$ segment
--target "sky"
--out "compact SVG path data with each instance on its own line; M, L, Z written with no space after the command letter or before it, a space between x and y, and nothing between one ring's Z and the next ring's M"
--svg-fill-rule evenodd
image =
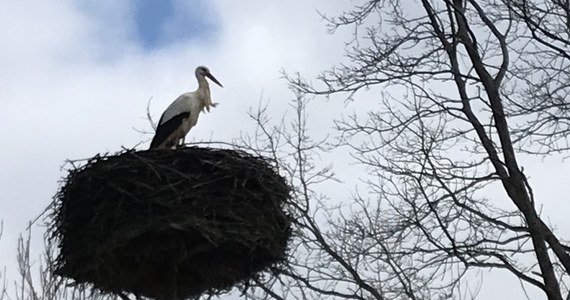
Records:
M210 1L202 0L197 0L191 1L191 5L184 5L185 1L176 0L158 1L134 1L133 4L136 33L143 48L147 50L157 49L163 47L167 47L178 42L189 43L187 42L200 43L208 42L208 37L216 36L220 29L217 25L217 18Z
M146 118L146 107L150 98L150 114L157 120L164 109L180 94L197 88L193 70L199 65L206 65L225 87L212 86L213 101L221 104L209 114L203 114L187 140L229 141L254 128L247 115L248 110L257 106L261 99L269 101L273 115L278 119L286 111L293 96L281 76L281 71L299 72L308 78L314 78L319 72L332 66L343 59L344 43L350 37L351 31L341 31L331 36L316 10L334 15L352 3L342 0L287 1L235 0L230 1L214 0L118 1L112 0L62 1L0 0L0 91L0 116L4 124L0 128L0 136L4 138L0 158L0 218L3 222L3 235L0 241L0 266L6 265L10 273L14 271L16 242L19 234L25 231L27 224L44 210L58 189L58 180L67 173L62 167L66 159L90 158L99 153L112 153L127 148L146 149L152 136L139 131L151 129ZM568 193L565 176L568 166L558 159L524 162L526 173L531 174L537 199L545 199L544 210L551 222L561 229L570 226L567 216L568 206L557 194ZM332 128L332 121L347 109L343 102L319 101L311 105L314 113L313 132L323 132ZM490 280L490 291L503 289L502 282ZM42 228L35 227L34 234L41 235ZM343 162L335 162L337 167L342 167Z
M63 163L68 159L82 159L127 148L146 149L153 135L138 132L151 129L146 118L147 104L151 98L150 111L156 121L162 112L179 94L197 89L194 69L201 64L207 66L225 87L212 86L212 98L221 104L209 114L201 114L199 124L186 140L209 140L230 142L254 127L247 115L250 108L257 107L261 99L269 101L276 117L280 118L293 97L281 75L281 70L296 71L312 76L340 59L343 51L343 36L329 36L317 9L330 13L338 12L345 4L341 0L296 1L214 1L210 0L124 1L107 0L67 1L16 1L0 0L0 91L0 116L3 122L0 133L5 139L0 155L0 219L3 224L3 233L0 239L0 266L7 266L9 278L14 278L17 239L26 229L28 223L42 213L58 190L59 181L66 173ZM34 226L34 248L37 255L41 252L43 227ZM321 126L328 128L333 127L330 119Z

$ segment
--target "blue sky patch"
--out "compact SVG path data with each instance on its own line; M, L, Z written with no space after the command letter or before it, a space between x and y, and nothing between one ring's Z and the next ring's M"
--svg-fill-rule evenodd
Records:
M193 0L189 1L177 0L137 0L132 2L137 36L145 49L151 50L186 41L202 41L207 39L217 31L216 23L217 19L207 0Z

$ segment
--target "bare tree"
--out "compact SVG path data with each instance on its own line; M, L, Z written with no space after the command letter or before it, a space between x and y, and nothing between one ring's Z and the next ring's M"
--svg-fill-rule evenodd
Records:
M7 286L6 269L4 266L0 272L0 282L1 280L0 289L0 300L4 300L7 296ZM3 228L3 223L4 222L0 221L0 240L1 240L3 232L4 226Z
M324 72L314 85L297 75L285 76L296 94L293 102L294 114L279 120L270 119L264 106L250 115L257 124L257 131L243 138L241 146L274 159L276 167L295 186L292 213L296 221L288 266L253 283L245 298L259 299L475 299L480 287L475 279L490 270L499 270L520 281L520 285L507 288L539 293L549 300L570 299L570 246L544 220L537 209L537 201L520 161L521 154L539 157L568 153L570 74L570 0L358 0L352 10L336 17L327 17L332 32L345 29L354 30L354 38L347 42L347 63ZM357 102L367 101L369 110L336 121L337 139L314 137L308 125L312 97L329 96L337 94ZM320 157L349 148L353 159L365 168L365 191L355 190L350 202L327 193L322 187L338 180L330 166L321 162ZM53 289L49 279L38 288L30 275L29 245L22 240L20 247L21 279L19 299L64 299L63 289ZM79 291L75 300L86 296Z
M333 33L346 27L354 30L354 38L348 42L347 58L351 61L323 73L315 85L297 75L285 75L296 94L296 120L273 124L262 108L251 115L258 125L257 135L244 138L244 143L263 154L272 155L281 171L286 174L296 188L295 198L298 235L292 247L291 265L283 272L257 284L257 290L248 296L258 299L452 299L475 298L479 287L472 278L488 270L503 270L519 281L523 293L530 289L549 299L569 299L570 248L544 220L537 209L533 191L520 162L521 154L541 156L568 153L570 74L570 1L562 0L362 0L350 11L336 17L326 17ZM320 154L344 148L351 149L352 157L367 169L367 197L355 190L351 208L335 206L339 199L332 201L317 192L321 183L335 179L330 168L319 168L315 160ZM332 148L323 148L324 142L311 140L306 124L308 98L329 95L339 94L354 102L375 100L369 111L336 121L339 142Z
M69 281L57 276L53 272L54 262L56 255L56 246L50 242L50 239L44 239L44 251L38 256L33 252L31 245L32 239L31 225L25 236L22 234L18 240L17 249L17 264L19 275L13 281L9 282L4 269L2 278L3 282L0 293L0 300L6 299L25 300L108 300L115 299L118 297L102 295L86 286L80 285L69 285ZM13 284L14 289L10 290L7 283Z

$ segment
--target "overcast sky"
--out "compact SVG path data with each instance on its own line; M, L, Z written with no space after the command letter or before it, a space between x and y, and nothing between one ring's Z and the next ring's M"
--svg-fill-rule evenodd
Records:
M298 71L310 78L342 59L343 43L351 32L340 32L333 36L327 34L325 25L316 10L333 14L351 3L345 0L285 1L246 0L216 1L212 0L122 1L62 1L0 0L0 107L2 147L0 158L0 218L4 223L4 233L0 242L0 264L14 269L16 241L28 222L42 212L58 189L58 180L66 173L60 169L65 160L91 157L98 153L114 152L126 147L147 148L151 136L142 134L132 128L149 129L145 116L146 103L152 96L151 113L157 119L168 104L180 94L197 88L193 70L199 65L207 65L225 87L212 86L213 100L221 104L209 114L202 115L197 127L193 128L188 139L229 141L251 128L247 115L248 109L257 105L261 97L269 99L276 117L283 112L292 96L280 74L281 70ZM549 220L559 228L569 227L567 200L557 195L570 193L564 171L568 168L559 158L543 161L527 161L523 164L531 178L537 199L542 199ZM332 118L339 115L344 103L321 102L313 115L319 122L315 130L330 128ZM503 288L500 282L491 282L490 288Z
M198 65L206 65L225 87L212 86L213 100L221 104L209 114L203 115L187 139L229 141L252 128L247 116L248 108L257 106L261 97L271 101L275 116L279 118L292 96L280 74L280 70L299 71L310 76L338 61L343 51L342 35L330 36L316 9L332 13L340 11L342 0L296 1L214 1L210 0L126 1L105 0L79 1L0 1L0 91L0 115L3 124L0 128L0 135L4 140L0 154L0 219L5 224L0 244L0 266L7 265L9 273L14 274L17 237L25 230L27 223L42 212L58 189L58 180L66 173L60 169L66 159L88 158L100 153L113 152L142 143L138 148L146 149L151 137L133 129L150 129L145 117L146 102L152 97L151 112L157 120L163 111L179 94L197 89L194 71ZM39 254L41 243L41 228L36 228L36 249ZM324 127L330 128L332 115L322 115Z

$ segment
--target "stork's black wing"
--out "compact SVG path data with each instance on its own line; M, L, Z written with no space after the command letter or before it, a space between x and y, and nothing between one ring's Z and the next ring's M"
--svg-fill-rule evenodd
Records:
M185 112L177 115L171 118L167 121L163 123L162 116L156 129L155 135L150 145L150 149L154 149L161 145L167 138L181 126L185 119L189 118L190 112Z

